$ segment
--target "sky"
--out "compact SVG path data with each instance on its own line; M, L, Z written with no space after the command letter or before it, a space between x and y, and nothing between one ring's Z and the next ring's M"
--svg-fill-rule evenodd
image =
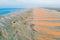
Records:
M27 8L40 7L60 7L60 0L0 0L0 9L1 7L4 8Z

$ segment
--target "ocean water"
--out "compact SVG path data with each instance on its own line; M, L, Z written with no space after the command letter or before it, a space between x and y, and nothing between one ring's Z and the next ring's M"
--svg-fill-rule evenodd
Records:
M25 8L0 8L0 16L11 13L12 12L18 11L19 10L23 10Z

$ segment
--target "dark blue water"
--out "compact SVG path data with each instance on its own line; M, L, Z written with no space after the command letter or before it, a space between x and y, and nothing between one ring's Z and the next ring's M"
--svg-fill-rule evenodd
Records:
M18 11L19 10L23 10L25 8L0 8L0 15L3 15L8 14L12 12Z

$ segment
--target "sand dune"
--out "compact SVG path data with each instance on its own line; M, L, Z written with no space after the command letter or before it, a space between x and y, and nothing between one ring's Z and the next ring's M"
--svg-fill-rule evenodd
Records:
M56 11L57 10L52 10L40 8L33 8L31 9L24 10L22 11L18 11L4 16L0 18L0 40L60 40L60 12ZM59 21L58 22L58 20L59 20Z

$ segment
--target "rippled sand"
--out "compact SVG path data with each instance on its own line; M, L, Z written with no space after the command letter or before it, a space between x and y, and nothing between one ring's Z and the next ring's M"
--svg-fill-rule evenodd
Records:
M9 14L4 16L0 18L0 40L60 40L60 12L56 11L57 10L52 10L40 8L33 8L35 9L31 9L25 10L21 12L20 11Z

